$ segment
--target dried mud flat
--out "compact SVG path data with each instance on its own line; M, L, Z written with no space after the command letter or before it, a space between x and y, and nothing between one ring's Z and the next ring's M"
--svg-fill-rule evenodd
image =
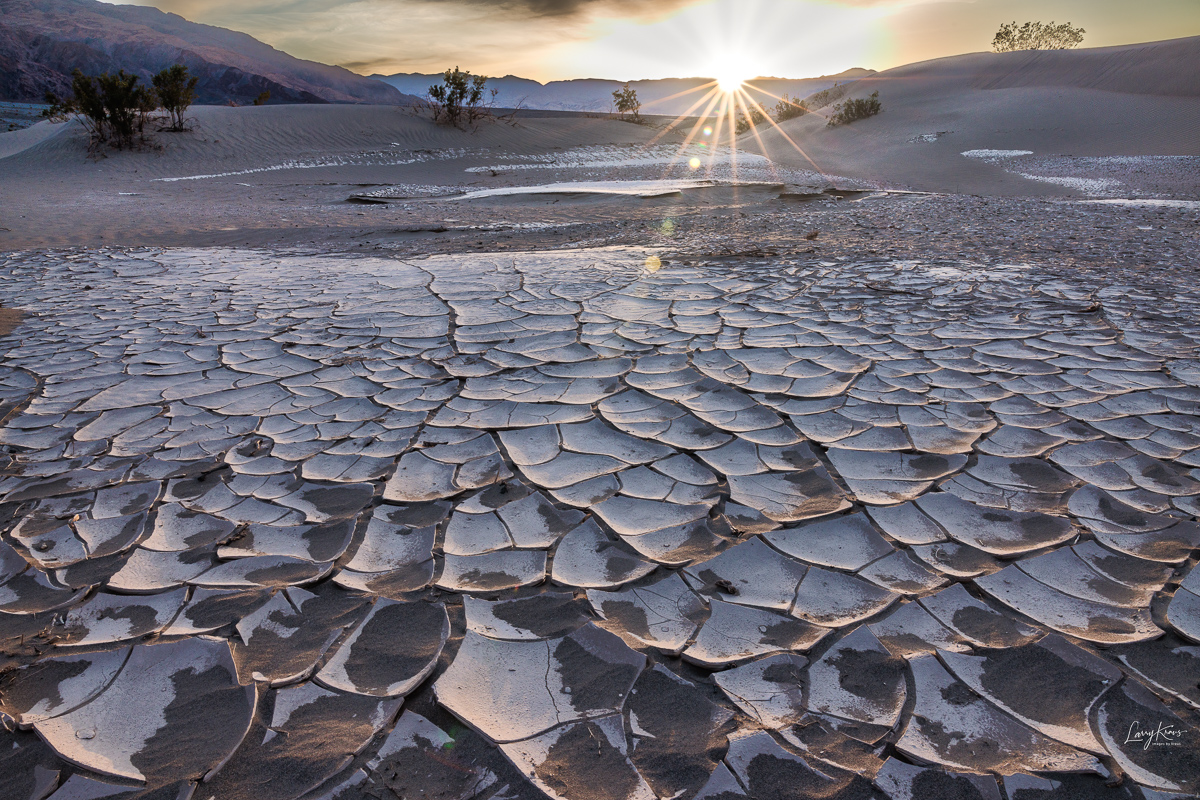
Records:
M597 211L593 239L551 229L492 231L488 240L378 235L367 253L343 247L81 249L10 253L0 261L5 306L25 315L0 342L1 439L0 540L0 797L9 798L598 798L1006 798L1010 799L1195 797L1200 766L1200 357L1200 296L1193 262L1195 212L1038 201L897 197L680 213L666 229L662 207L621 201L630 226ZM554 216L545 205L503 207L504 215ZM497 206L463 207L464 219L497 217Z

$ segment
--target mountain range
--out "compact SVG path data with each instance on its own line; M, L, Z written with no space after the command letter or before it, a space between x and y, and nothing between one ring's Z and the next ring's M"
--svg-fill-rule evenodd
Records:
M90 75L121 70L137 75L144 81L167 66L181 62L198 78L197 101L202 104L249 103L268 91L272 103L358 103L406 105L427 94L429 87L442 79L440 74L403 73L365 77L344 68L296 58L244 33L197 23L152 7L108 4L97 0L0 0L0 100L41 103L47 92L69 96L74 68ZM601 79L576 79L544 83L511 75L489 79L488 86L496 90L497 107L603 113L612 110L613 92L624 82ZM645 114L698 114L704 109L692 107L705 93L708 77L632 81ZM773 106L779 96L805 97L839 83L847 83L875 74L872 70L854 69L838 74L806 79L756 78L749 93L765 106Z
M519 104L525 108L585 112L609 112L613 105L613 91L625 85L622 81L599 79L579 79L555 81L543 84L534 80L510 75L498 78L489 78L487 86L498 90L495 100L497 107L514 108ZM711 78L672 78L666 79L630 81L629 85L636 90L642 105L641 113L678 115L688 113L699 115L704 108L693 109L694 105L707 91L699 88L712 82ZM783 94L801 98L841 83L851 82L876 74L873 70L856 68L837 74L804 79L756 78L748 82L748 93L764 106L772 107ZM405 94L425 96L430 86L441 81L441 74L399 73L391 75L373 75L369 77L394 87Z
M95 0L1 0L0 5L0 99L41 103L47 91L69 96L72 71L77 68L90 75L123 69L148 81L151 76L171 64L183 63L198 80L199 103L250 103L263 92L270 92L271 102L404 104L413 100L390 85L364 77L344 68L296 58L243 33L196 23L151 7L106 4Z

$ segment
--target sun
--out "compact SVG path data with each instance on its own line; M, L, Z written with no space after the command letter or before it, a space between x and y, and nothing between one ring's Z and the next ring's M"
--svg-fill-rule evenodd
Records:
M715 77L719 91L727 95L733 94L742 89L745 82L752 77L752 69L751 64L754 57L748 54L729 50L715 55L711 63L711 74Z
M726 67L716 74L717 85L720 91L726 94L732 94L741 89L746 80L746 75L744 71L733 68Z

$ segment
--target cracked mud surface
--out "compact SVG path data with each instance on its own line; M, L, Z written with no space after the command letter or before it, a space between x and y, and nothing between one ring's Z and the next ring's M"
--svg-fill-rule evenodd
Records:
M1154 798L1195 796L1200 731L1200 356L1200 291L1184 254L1196 236L1186 214L1032 201L913 197L779 212L685 215L654 233L598 234L593 248L416 256L413 241L378 242L369 254L315 254L295 247L41 251L3 255L3 306L23 314L0 341L0 665L0 796L7 798L537 798ZM989 204L1022 235L1002 240L994 217L972 217ZM535 233L507 246L560 244Z

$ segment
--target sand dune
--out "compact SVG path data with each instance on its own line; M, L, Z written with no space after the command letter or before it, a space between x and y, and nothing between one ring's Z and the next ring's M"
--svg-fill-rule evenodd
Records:
M652 128L611 120L564 116L522 119L517 126L501 123L482 124L474 133L434 124L399 107L379 106L293 105L237 108L206 106L192 108L193 130L182 134L159 133L155 139L162 151L148 158L145 152L107 152L100 162L86 160L84 133L76 125L39 123L19 137L14 134L0 135L0 173L9 177L88 174L102 165L105 171L139 170L139 177L164 178L245 171L275 171L280 168L376 166L465 156L469 150L494 161L498 154L544 153L584 145L639 144L649 141L657 131Z
M46 140L61 135L68 127L47 122L40 122L30 127L0 134L0 159L4 159L28 149Z
M40 123L24 131L0 135L0 204L6 211L0 244L111 241L173 233L203 236L210 232L297 225L361 224L360 208L344 202L363 187L415 187L419 194L571 180L660 177L662 159L649 159L645 174L611 175L605 167L587 168L594 163L620 164L623 157L641 154L660 130L610 119L560 115L520 119L518 126L497 122L469 132L435 124L394 106L295 105L255 107L195 107L193 131L180 134L160 133L154 136L156 150L123 152L108 149L89 157L86 134L78 123ZM672 133L651 152L675 148L681 137ZM510 163L547 165L546 169L505 170Z
M849 96L858 98L879 90L885 113L847 127L827 128L823 117L813 115L784 123L783 130L824 171L920 189L969 193L1050 195L1079 193L1065 186L1028 180L996 163L961 157L961 152L980 149L1027 150L1039 155L1112 156L1200 155L1200 36L1164 42L1089 50L960 55L897 68L859 81ZM809 163L777 131L763 132L763 143L773 159L788 164ZM739 143L755 152L758 144L749 133Z
M981 89L996 89L1037 86L1063 86L1135 94L1193 97L1200 97L1200 36L1173 40L1070 51L1027 51L996 56L984 54L977 68L975 86ZM919 70L920 64L893 71L903 74L904 70Z
M1200 37L1142 45L1057 52L965 55L901 67L858 81L850 97L880 91L885 113L849 126L829 129L819 114L789 121L781 127L803 154L777 131L762 131L762 147L751 133L741 136L740 148L764 153L783 168L807 169L899 187L980 194L1080 195L1078 186L1022 178L1020 166L995 159L965 158L961 153L974 150L1021 150L1043 155L1104 156L1200 155L1200 69ZM162 150L154 154L109 152L103 159L86 159L84 134L77 126L40 124L26 131L0 135L0 175L10 187L29 180L87 184L92 181L236 180L240 175L273 182L305 169L306 181L382 184L415 177L430 183L468 183L463 174L484 174L513 158L536 157L552 165L575 148L598 146L646 146L660 133L652 127L581 116L525 117L517 125L489 124L472 133L431 124L402 108L374 106L274 106L256 108L196 107L192 133L157 135Z
M530 114L513 124L485 124L472 133L437 125L398 106L296 105L257 107L195 107L191 132L156 134L152 151L88 153L86 136L79 123L45 124L0 136L0 206L6 209L3 242L11 246L129 241L225 240L241 231L279 228L351 230L363 224L363 214L394 214L345 203L350 196L381 191L393 197L427 196L562 182L730 177L726 174L690 173L678 160L667 174L685 132L567 113ZM833 184L855 179L887 187L982 195L1198 199L1200 189L1200 91L1187 65L1200 63L1200 38L1129 47L1055 53L973 54L899 68L855 83L852 97L880 90L885 113L847 127L829 128L818 114L785 122L782 130L805 152L803 156L777 131L764 132L762 149L774 164L741 156L738 179L814 185L820 176L800 172L816 166ZM1111 173L1117 167L1133 174L1156 171L1151 189L1139 193ZM1029 151L1032 155L1014 159L963 157L971 150ZM743 151L761 151L755 137L747 133L738 142ZM1091 159L1087 175L1071 171L1084 156ZM710 191L704 203L725 203ZM1191 156L1182 162L1162 156Z

